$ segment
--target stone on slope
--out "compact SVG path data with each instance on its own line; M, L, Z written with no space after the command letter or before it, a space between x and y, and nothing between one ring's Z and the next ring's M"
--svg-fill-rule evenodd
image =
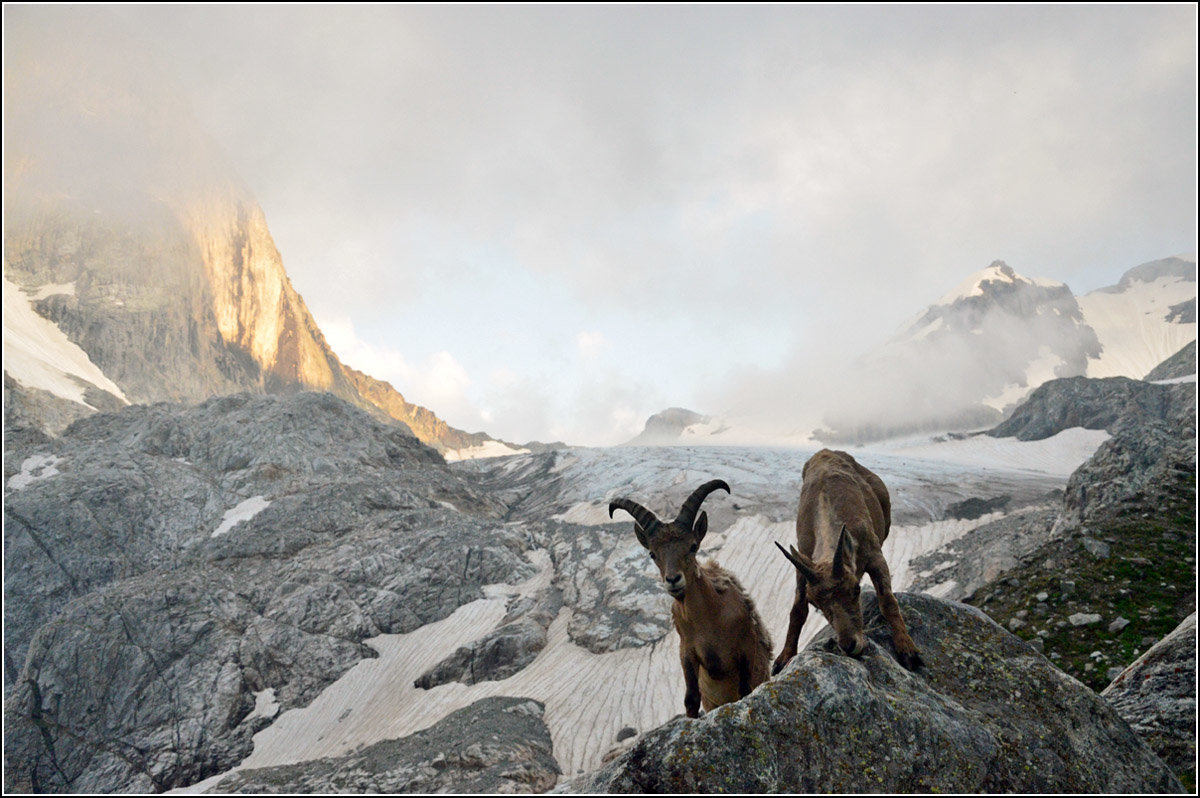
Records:
M606 792L1180 792L1182 785L1108 704L974 608L921 595L898 594L902 611L927 667L914 675L897 664L872 591L862 596L871 645L859 661L828 650L830 634L821 634L776 677L739 702L725 705L697 720L678 718L646 734L610 765L571 789Z

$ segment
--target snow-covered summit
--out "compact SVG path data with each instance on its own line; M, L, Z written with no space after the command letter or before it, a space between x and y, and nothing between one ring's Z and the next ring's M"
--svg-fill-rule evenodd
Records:
M976 272L938 300L934 305L952 305L959 300L987 294L992 283L1017 285L1023 283L1049 288L1065 288L1064 284L1050 279L1037 277L1029 278L1019 275L1002 260L996 260L986 268Z

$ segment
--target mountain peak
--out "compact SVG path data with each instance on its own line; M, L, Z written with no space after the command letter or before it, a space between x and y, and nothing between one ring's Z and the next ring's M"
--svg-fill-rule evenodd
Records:
M960 300L987 295L994 286L1003 285L1011 286L1026 284L1049 288L1063 288L1064 284L1045 278L1027 278L1015 272L1005 261L996 259L986 268L975 272L936 302L934 306L952 305Z

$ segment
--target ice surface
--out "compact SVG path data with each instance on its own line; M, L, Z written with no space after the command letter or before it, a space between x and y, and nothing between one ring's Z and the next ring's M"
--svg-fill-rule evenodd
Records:
M307 707L286 711L255 737L255 750L240 768L271 766L342 754L359 746L406 735L430 726L453 711L490 695L526 696L543 702L556 757L567 776L596 768L626 725L644 732L683 712L683 685L678 656L678 640L673 630L658 644L596 655L572 643L567 631L573 609L565 606L549 629L549 642L530 665L508 679L467 685L454 682L425 691L413 687L414 679L458 648L482 637L501 623L509 597L533 594L551 583L555 573L547 551L536 550L530 556L539 573L519 586L489 586L484 598L459 608L448 618L403 635L384 635L367 641L381 656L356 665ZM546 482L530 481L528 492L541 494L548 514L583 524L610 524L606 503L619 494L640 497L659 511L664 493L684 495L701 482L717 477L729 481L734 494L714 493L706 504L712 530L702 546L702 557L712 557L738 575L751 594L773 636L776 652L782 644L794 588L794 572L772 544L794 540L794 516L802 468L813 449L706 447L617 447L557 451L551 468L545 469L546 455L526 455L459 467L488 469L491 475L543 474ZM978 436L963 440L935 441L925 437L852 452L887 482L898 517L884 546L895 589L905 590L915 578L908 565L917 556L936 551L1003 514L996 513L970 521L943 518L945 506L968 496L992 497L1004 493L1039 495L1065 484L1067 475L1108 436L1104 433L1070 429L1045 441L1027 442ZM813 611L800 639L803 645L825 625L822 616Z

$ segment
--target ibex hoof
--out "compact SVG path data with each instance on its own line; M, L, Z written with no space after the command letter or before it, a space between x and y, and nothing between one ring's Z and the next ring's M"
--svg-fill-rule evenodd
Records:
M771 675L774 676L779 674L784 668L791 658L790 656L786 658L782 656L776 659L772 667Z
M910 671L915 671L919 668L924 666L924 662L918 652L914 649L912 652L902 651L897 652L897 656L898 660L903 667Z

